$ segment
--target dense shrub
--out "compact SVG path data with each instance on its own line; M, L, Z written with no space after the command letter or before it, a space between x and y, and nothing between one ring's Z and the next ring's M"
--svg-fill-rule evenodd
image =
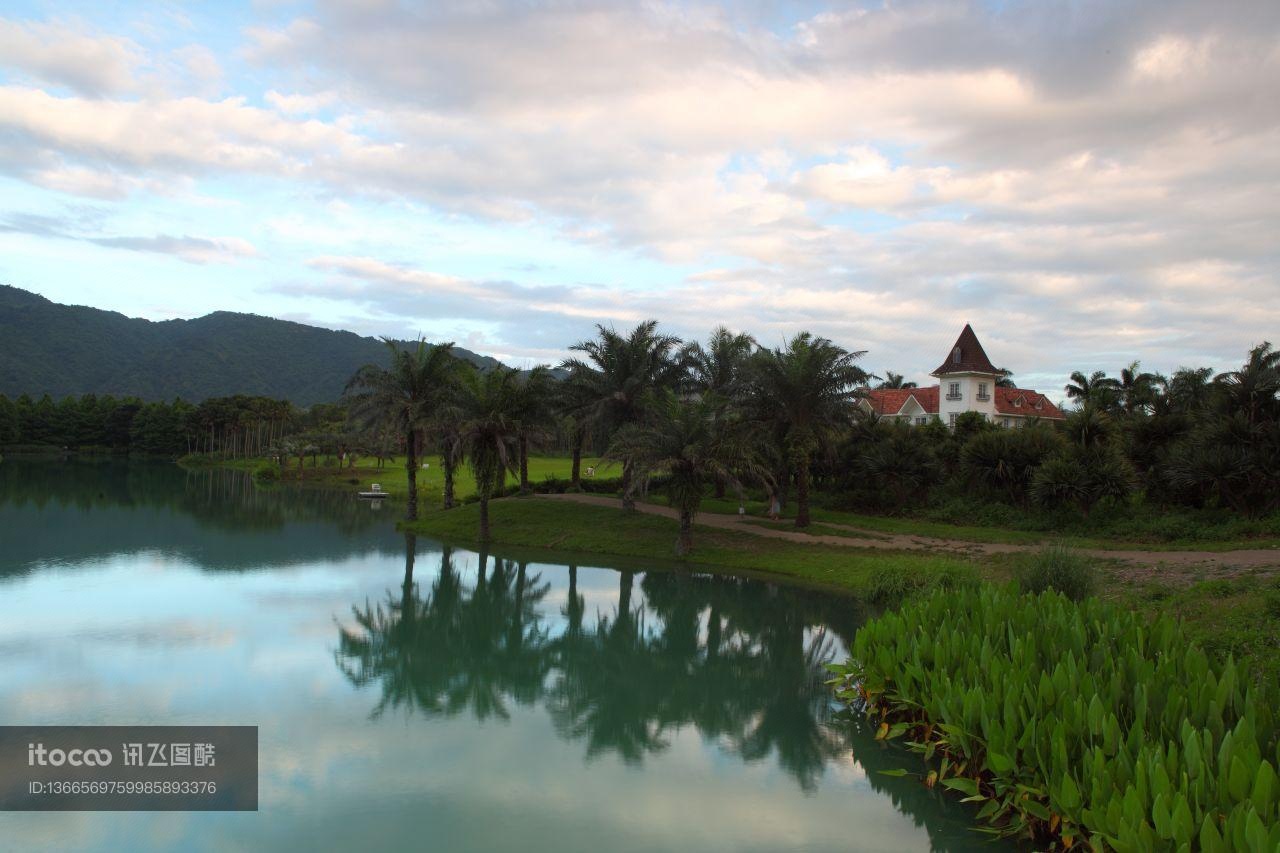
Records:
M1062 439L1050 428L1043 425L1019 429L993 430L978 433L965 444L960 455L961 470L972 483L982 485L996 491L1014 503L1026 502L1028 489L1036 471L1049 457L1062 449Z
M1050 507L1068 505L1075 506L1085 517L1101 501L1107 498L1125 498L1133 489L1133 473L1127 462L1116 449L1109 447L1085 447L1073 446L1047 459L1036 471L1031 484L1031 494L1039 504Z
M1023 591L1036 594L1054 589L1074 601L1080 601L1092 594L1096 585L1096 570L1089 558L1064 546L1054 545L1043 549L1027 557L1017 570L1018 582Z
M854 450L848 461L847 488L862 492L858 503L880 509L900 511L908 505L927 499L929 490L941 478L941 469L927 432L902 423L882 423L877 425Z
M939 591L865 624L856 634L849 663L835 667L838 696L881 718L880 737L905 737L933 764L927 780L964 794L999 834L1026 836L1042 846L1051 839L1121 850L1274 850L1280 843L1280 783L1275 768L1280 761L1275 712L1279 698L1276 684L1248 685L1230 660L1218 667L1185 636L1179 624L1163 616L1149 625L1142 617L1094 598L1077 605L1059 594L1023 595L1008 587Z

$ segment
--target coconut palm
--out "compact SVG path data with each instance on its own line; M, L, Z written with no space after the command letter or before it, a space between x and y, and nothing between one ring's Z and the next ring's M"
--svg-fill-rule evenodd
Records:
M681 399L668 389L654 396L641 423L627 425L618 431L606 455L621 461L633 471L632 488L645 488L655 475L665 475L671 506L679 511L680 530L675 549L677 555L684 556L692 550L692 524L701 503L706 485L716 479L737 483L736 473L747 470L762 474L749 445L743 439L741 430L717 417L718 399L712 394L694 401Z
M807 527L810 522L809 504L810 470L814 452L830 444L836 432L849 426L855 411L856 402L869 375L854 363L865 352L849 352L826 339L803 332L792 338L783 348L760 350L754 358L752 368L752 395L756 413L777 425L788 460L796 473L797 516L796 527Z
M474 476L480 507L479 537L483 542L489 539L489 501L500 488L507 472L513 471L520 431L521 392L517 370L499 366L485 372L470 371L464 374L457 402L458 433L461 450Z
M585 359L568 359L562 366L584 386L580 389L585 399L579 413L593 424L609 432L622 426L639 422L643 413L644 402L654 389L677 387L685 371L686 361L679 349L681 341L676 337L658 333L656 320L640 323L625 337L610 327L597 325L597 338L574 344L570 349L584 354ZM624 466L622 477L623 505L627 510L635 508L630 485L633 473L630 467Z
M885 379L876 385L876 389L906 389L918 387L917 383L909 381L905 381L905 377L901 374L896 373L892 371L886 371Z
M352 417L367 425L390 423L405 442L408 491L406 518L411 521L417 518L418 503L417 474L419 445L423 429L457 378L456 358L452 354L453 342L431 346L421 339L414 348L404 349L391 339L384 339L390 357L388 367L370 364L360 368L347 385L346 392Z

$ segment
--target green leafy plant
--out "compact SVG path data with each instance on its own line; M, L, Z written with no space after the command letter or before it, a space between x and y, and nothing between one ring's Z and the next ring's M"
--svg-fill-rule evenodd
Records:
M1087 846L1120 851L1171 850L1275 850L1280 843L1280 746L1277 741L1275 684L1250 685L1230 660L1218 667L1185 635L1179 623L1162 616L1153 622L1093 598L1077 605L1055 591L1033 596L991 586L934 592L865 624L856 635L848 664L832 665L836 695L878 720L881 739L905 738L929 763L926 781L960 793L996 835L1025 837L1040 845Z

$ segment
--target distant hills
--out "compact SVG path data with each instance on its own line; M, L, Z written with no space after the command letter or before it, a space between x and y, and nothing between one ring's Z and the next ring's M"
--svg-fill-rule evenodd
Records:
M139 397L145 400L170 400L177 396L194 403L210 397L244 394L286 399L303 406L336 400L354 371L366 363L386 363L386 348L378 339L255 315L220 311L191 320L152 321L88 307L63 305L22 289L0 285L0 394L62 397L89 393ZM456 353L483 368L499 364L497 360L457 348Z

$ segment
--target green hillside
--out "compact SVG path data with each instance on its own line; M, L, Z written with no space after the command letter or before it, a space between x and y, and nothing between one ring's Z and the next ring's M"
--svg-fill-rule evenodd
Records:
M37 397L47 393L56 399L89 393L140 397L146 400L169 400L179 396L190 401L235 394L257 395L290 400L302 406L336 399L355 370L363 364L385 360L385 347L377 339L249 314L217 312L191 320L152 321L87 307L62 305L18 288L0 285L0 393L12 398L24 393ZM495 360L459 349L457 353L483 367L497 364Z

